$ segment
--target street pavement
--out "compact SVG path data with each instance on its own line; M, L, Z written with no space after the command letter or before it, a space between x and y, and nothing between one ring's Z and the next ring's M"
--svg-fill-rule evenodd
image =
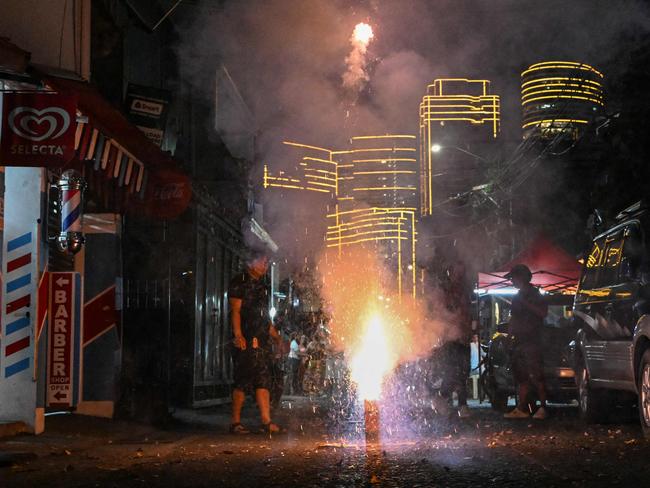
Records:
M275 418L288 428L288 433L270 438L260 433L236 437L228 434L228 407L176 412L177 421L162 429L140 424L68 415L47 417L46 434L39 436L22 435L0 440L0 487L96 487L166 486L187 487L338 487L353 486L458 487L473 486L526 487L593 486L650 487L649 444L643 439L638 425L634 422L586 427L580 423L574 407L554 407L547 421L519 420L506 421L489 408L474 406L470 419L430 417L423 428L405 430L398 435L385 435L380 444L367 446L355 430L362 424L333 423L327 414L324 401L311 401L306 398L285 398ZM247 425L256 425L252 405L245 410Z

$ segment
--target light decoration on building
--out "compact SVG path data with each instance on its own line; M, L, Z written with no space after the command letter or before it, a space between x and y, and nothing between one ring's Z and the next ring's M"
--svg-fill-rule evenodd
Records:
M419 108L420 148L420 211L422 215L431 215L433 208L433 181L435 170L431 148L436 147L440 148L441 132L459 127L474 127L477 134L487 140L498 138L500 130L500 97L490 93L490 81L459 78L444 78L435 80L427 89L427 93L423 98Z
M335 197L338 191L337 163L332 160L332 151L319 147L285 141L283 144L299 151L299 161L295 169L295 174L290 174L285 171L278 171L276 175L269 172L268 166L264 165L263 184L264 188L274 187L279 188L310 191L328 194Z
M327 248L336 249L340 255L346 246L359 245L374 246L386 244L386 252L390 253L391 259L394 263L397 289L400 295L405 292L410 293L415 298L417 289L416 274L416 250L417 226L415 209L398 209L373 207L342 211L337 204L335 211L327 215L329 222L326 238Z
M346 246L380 246L379 253L388 257L388 263L393 269L398 291L416 295L416 246L417 180L416 137L412 135L353 136L350 149L334 151L314 146L285 141L286 146L299 151L295 175L281 170L275 174L264 168L264 188L275 188L326 193L336 201L329 207L334 210L323 216L328 220L326 246L341 255Z
M534 135L545 137L555 137L558 132L565 132L574 139L578 137L583 129L604 106L603 74L591 66L583 63L563 61L549 61L534 64L522 72L521 96L523 116L522 128L524 139Z

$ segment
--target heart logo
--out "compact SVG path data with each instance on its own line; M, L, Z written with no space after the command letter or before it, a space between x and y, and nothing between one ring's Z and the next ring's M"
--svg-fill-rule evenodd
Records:
M70 125L70 117L67 111L58 107L50 107L40 110L30 107L20 106L11 111L8 117L8 122L10 127L14 133L21 137L35 142L39 142L49 138L55 139L64 134Z

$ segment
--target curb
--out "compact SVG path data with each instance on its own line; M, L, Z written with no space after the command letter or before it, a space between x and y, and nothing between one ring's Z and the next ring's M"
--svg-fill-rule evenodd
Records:
M31 432L27 425L23 422L9 422L5 423L0 423L0 438L14 436L19 434Z

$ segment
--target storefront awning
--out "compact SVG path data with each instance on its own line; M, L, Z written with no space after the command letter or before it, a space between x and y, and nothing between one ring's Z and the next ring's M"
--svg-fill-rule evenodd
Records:
M548 292L565 293L571 293L575 292L581 271L581 264L568 253L544 236L538 236L513 260L499 267L496 271L479 273L478 288L480 292L495 292L512 287L511 283L504 277L515 264L524 264L528 266L533 274L532 283Z
M157 203L148 200L160 198L161 193L166 195L165 207L174 209L182 212L189 202L188 191L191 195L189 179L180 168L178 162L169 154L163 151L146 137L142 131L128 121L124 114L104 98L92 84L72 79L43 75L43 82L50 88L56 91L74 93L78 101L78 117L75 141L76 161L84 172L90 166L95 175L101 174L103 181L109 181L119 189L125 200L131 200L133 196L138 195L133 204L140 210L160 217L158 209L152 209ZM163 179L166 185L175 185L183 190L166 191L150 187ZM182 205L168 200L176 194L182 201ZM175 174L177 181L172 181Z

